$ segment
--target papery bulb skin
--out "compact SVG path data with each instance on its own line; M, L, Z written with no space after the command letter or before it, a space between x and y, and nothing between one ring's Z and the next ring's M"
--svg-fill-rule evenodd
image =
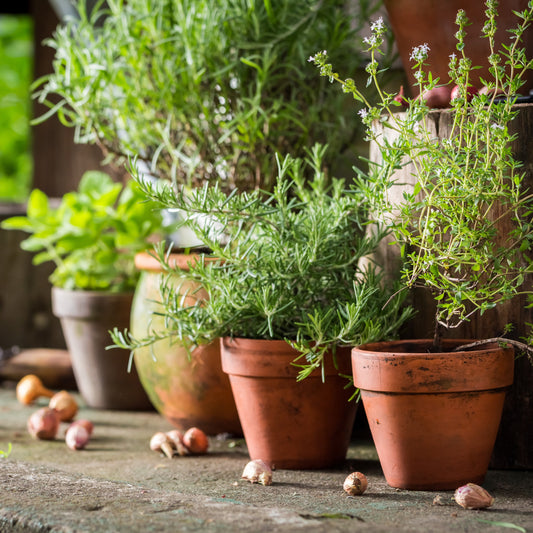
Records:
M76 425L83 426L88 433L89 437L91 437L94 429L94 426L92 422L86 419L79 419L72 422L72 423L69 427Z
M192 454L205 454L207 451L209 446L208 439L206 435L200 428L193 427L188 429L183 436L183 443Z
M404 94L404 89L403 84L401 87L400 85L400 90L396 96L394 97L394 101L399 103L402 107L406 108L409 107L409 103Z
M466 98L467 102L470 102L477 93L478 95L478 89L473 86L467 86L466 89ZM461 98L461 87L457 85L456 86L455 85L451 91L450 98L451 102L452 101L456 99Z
M28 374L21 379L17 384L16 389L16 396L19 402L25 405L28 405L32 403L38 398L42 396L50 398L54 395L54 392L44 387L44 386L41 380L38 376L32 374Z
M261 484L265 486L272 484L272 471L269 465L260 459L256 459L251 461L246 465L242 474L241 478L246 480L252 483L257 483Z
M90 436L86 428L81 425L77 424L72 424L68 429L65 437L65 441L69 449L74 450L80 450L84 448L90 440Z
M182 456L190 455L191 453L189 449L184 445L183 440L183 435L180 430L175 429L167 432L166 434L168 438L172 441L173 446L179 455Z
M368 481L365 475L359 472L353 472L347 476L343 484L343 488L345 492L351 496L355 496L362 495L366 490L368 486Z
M152 451L156 451L164 453L168 458L172 458L174 451L174 447L172 442L166 434L162 432L156 432L152 437L150 441L150 448Z
M44 440L53 440L56 436L59 427L60 421L59 417L56 411L47 407L43 407L30 416L27 423L27 429L31 436L37 439Z
M460 487L455 491L454 498L457 503L464 508L470 510L488 508L493 504L494 499L485 489L478 485L469 482L468 484Z
M59 416L61 421L69 422L74 418L78 411L78 407L77 403L72 395L68 391L63 390L56 393L52 396L49 403L49 407L53 409L57 412Z
M450 106L451 96L451 89L447 86L439 86L425 92L420 95L420 98L425 101L426 105L430 108L446 108Z

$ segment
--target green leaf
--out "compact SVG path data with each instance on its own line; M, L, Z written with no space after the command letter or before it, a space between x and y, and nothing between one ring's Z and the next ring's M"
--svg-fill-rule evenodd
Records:
M522 533L527 533L527 530L524 528L515 524L507 522L493 521L481 519L478 518L477 521L488 524L498 527L500 527L512 529L520 531Z
M27 213L29 219L38 219L43 217L48 214L49 210L49 203L47 195L43 192L38 189L34 189L31 193L28 200L27 207Z
M10 229L26 231L31 231L33 225L31 221L27 217L19 216L14 216L16 217L11 217L1 222L0 227L4 229Z

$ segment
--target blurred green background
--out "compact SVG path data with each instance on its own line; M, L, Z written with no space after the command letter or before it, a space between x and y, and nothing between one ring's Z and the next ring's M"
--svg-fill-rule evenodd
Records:
M30 130L29 122L31 109L30 88L33 66L33 34L32 21L29 16L15 15L0 15L0 201L24 201L28 195L31 183L32 167Z

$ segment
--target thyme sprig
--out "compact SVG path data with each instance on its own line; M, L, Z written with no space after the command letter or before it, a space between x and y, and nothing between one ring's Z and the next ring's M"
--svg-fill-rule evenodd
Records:
M501 303L530 291L523 281L533 272L531 252L533 244L533 195L527 189L522 165L513 154L512 145L516 138L511 127L520 110L515 104L526 73L533 68L533 60L526 57L523 42L524 31L533 23L533 2L525 11L516 12L517 26L509 30L510 38L496 51L494 38L497 21L497 1L486 0L486 21L481 35L490 43L490 78L481 82L491 91L468 100L467 93L475 67L467 55L464 39L469 22L463 10L457 13L457 53L450 56L450 84L459 88L459 97L451 101L451 130L444 139L436 135L432 112L421 98L408 99L408 107L401 113L395 95L382 90L378 80L380 45L386 27L381 23L373 25L373 37L368 40L371 59L367 67L369 85L374 85L382 100L373 106L352 79L344 79L334 71L325 50L309 58L331 82L338 82L344 91L366 106L360 114L367 129L367 137L380 149L381 161L371 163L370 175L359 179L359 186L363 189L375 215L392 229L406 262L402 277L406 287L422 286L431 289L436 301L435 345L438 345L442 328L454 328L471 318L474 313L483 313ZM411 55L419 92L424 93L437 87L440 81L427 71L428 45L420 44ZM414 188L404 190L402 199L390 193L399 185L397 171L407 165L414 178Z

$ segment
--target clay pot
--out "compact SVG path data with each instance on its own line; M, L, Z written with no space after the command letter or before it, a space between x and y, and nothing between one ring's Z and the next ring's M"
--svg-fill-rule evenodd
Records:
M506 390L513 382L514 352L509 348L504 349L494 344L472 351L436 353L428 353L431 340L395 341L363 345L352 350L353 384L361 390L361 396L383 471L388 484L393 487L418 490L451 490L469 482L481 484L487 471L500 421ZM460 340L449 340L443 346L448 349L468 342Z
M207 345L197 348L190 357L185 348L179 342L159 341L149 347L135 350L134 358L141 382L155 408L172 424L179 429L184 431L193 426L198 427L208 434L213 435L220 433L242 434L239 420L228 378L222 371L220 357L220 345L218 340ZM135 337L144 337L151 331L165 330L164 318L155 314L162 311L160 285L165 276L158 261L144 252L135 256L136 267L142 271L132 307L131 330ZM194 291L195 297L206 298L206 291L199 290L196 283L182 280L176 275L171 275L167 282L181 295L188 291ZM186 270L190 261L196 261L197 255L172 254L169 258L169 264Z
M88 291L73 291L52 287L52 308L55 315L60 319L65 339L71 359L73 371L79 391L85 402L90 407L104 409L131 410L151 410L152 407L142 387L134 365L128 373L130 354L128 350L118 349L106 349L112 342L109 331L115 328L125 329L129 324L133 293L119 293Z
M356 413L356 402L349 399L353 391L346 389L346 379L338 376L350 372L349 349L337 349L338 370L334 367L331 356L327 360L324 383L319 370L300 382L296 381L298 368L291 364L299 353L282 340L259 340L236 338L223 338L221 344L222 367L229 377L251 460L260 459L277 468L292 469L312 469L332 467L344 462Z
M472 24L466 28L465 54L472 59L474 65L480 65L482 69L473 71L471 83L480 88L479 78L490 79L487 59L490 53L488 40L480 37L485 18L485 1L479 0L385 0L385 4L400 56L411 87L415 88L416 84L412 69L413 63L409 58L413 48L427 42L430 48L428 63L434 78L438 77L441 83L447 83L449 79L448 72L449 57L453 52L457 55L455 34L459 28L455 23L457 11L463 8ZM496 42L497 50L502 42L509 44L510 35L507 30L516 27L520 19L513 14L513 10L521 11L527 8L528 0L507 0L500 3L498 10ZM524 45L526 49L526 55L529 59L533 54L533 28L528 28L524 35ZM533 81L528 73L527 83L521 89L522 94L526 94L533 86Z

